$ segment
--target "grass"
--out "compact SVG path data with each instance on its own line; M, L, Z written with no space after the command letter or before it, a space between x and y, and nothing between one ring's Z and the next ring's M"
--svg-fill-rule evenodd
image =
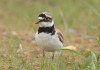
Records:
M85 1L79 0L54 0L40 0L42 1L36 0L0 0L0 70L99 70L100 68L100 33L99 28L100 30L100 23L99 25L100 19L100 11L99 7L100 1L98 0L83 0ZM38 48L36 44L34 39L34 35L38 27L39 26L34 24L37 20L37 15L43 11L49 11L52 15L55 21L55 26L61 30L64 35L65 43L65 45L75 45L73 46L77 47L77 51L69 50L60 50L62 51L62 55L58 56L56 56L54 61L51 61L50 57L51 55L50 53L46 53L46 57L44 60L42 57L42 50Z

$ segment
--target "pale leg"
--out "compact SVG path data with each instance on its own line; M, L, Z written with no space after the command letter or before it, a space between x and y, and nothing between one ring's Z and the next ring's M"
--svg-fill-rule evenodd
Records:
M45 58L45 51L43 49L43 58Z
M54 57L55 52L52 52L52 59L53 61Z

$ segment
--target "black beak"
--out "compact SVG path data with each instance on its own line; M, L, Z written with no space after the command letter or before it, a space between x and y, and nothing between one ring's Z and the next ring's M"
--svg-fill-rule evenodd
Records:
M42 20L38 20L35 24L39 24L41 21Z
M40 20L35 23L35 24L39 24L41 21Z

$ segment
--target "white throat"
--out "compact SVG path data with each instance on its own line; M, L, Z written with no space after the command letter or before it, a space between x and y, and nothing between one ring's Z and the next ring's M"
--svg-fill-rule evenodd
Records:
M42 22L40 23L40 27L50 27L54 25L54 21L50 22Z

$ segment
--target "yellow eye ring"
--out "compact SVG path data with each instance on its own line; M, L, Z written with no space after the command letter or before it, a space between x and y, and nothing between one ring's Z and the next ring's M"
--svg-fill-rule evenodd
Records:
M47 18L43 19L45 20L49 20L48 16Z

